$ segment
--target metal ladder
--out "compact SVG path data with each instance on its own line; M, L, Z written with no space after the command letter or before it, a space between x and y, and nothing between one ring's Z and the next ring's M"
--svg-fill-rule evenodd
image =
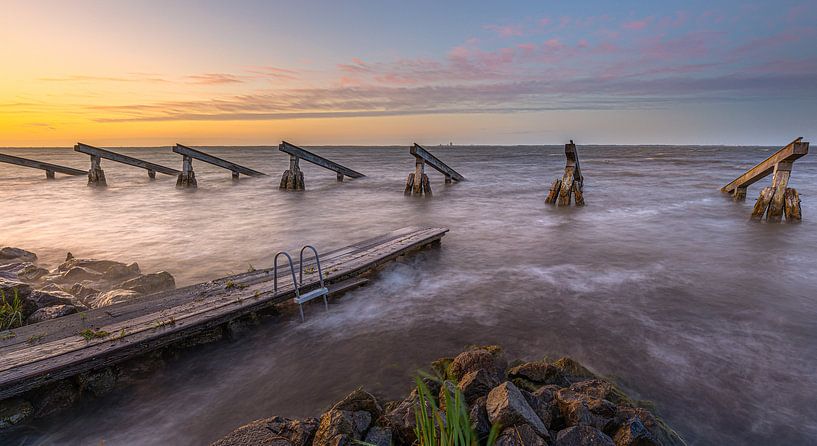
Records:
M295 291L295 296L294 301L299 305L299 309L302 323L305 319L303 309L303 304L318 297L322 297L325 305L326 310L328 313L328 302L327 298L329 291L325 286L318 251L312 245L306 245L300 250L299 263L299 279L296 279L292 258L288 253L281 251L277 253L274 258L274 297L278 294L277 286L278 272L278 260L279 256L284 255L288 261ZM320 282L320 287L304 294L300 291L303 284L303 257L305 249L310 249L314 252L316 264Z

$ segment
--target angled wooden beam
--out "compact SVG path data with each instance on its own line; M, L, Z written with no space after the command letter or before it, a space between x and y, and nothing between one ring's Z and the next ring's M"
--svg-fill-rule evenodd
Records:
M465 181L464 177L446 164L437 158L426 149L415 142L414 144L410 149L410 153L416 158L423 161L426 164L443 174L446 178L446 180Z
M177 143L175 147L172 148L173 152L211 164L231 171L237 174L241 174L249 176L265 176L266 174L232 162L211 155L206 153Z
M737 192L745 196L745 188L770 174L774 171L776 165L782 162L791 162L807 154L809 142L801 142L802 137L799 137L776 152L760 163L749 169L743 174L722 188L721 191L727 193L733 193Z
M357 178L364 177L365 175L341 165L335 162L312 153L302 148L289 143L283 140L279 146L279 150L288 154L294 157L299 158L324 168L335 172L340 175L346 176L352 178Z
M55 172L73 176L86 175L87 171L59 165L8 155L0 154L0 162L2 162L31 168L40 169L46 171L47 178L53 178Z
M93 157L103 158L148 170L149 174L157 172L169 175L177 175L180 171L160 165L110 151L81 143L77 143L74 147L75 151L87 154Z

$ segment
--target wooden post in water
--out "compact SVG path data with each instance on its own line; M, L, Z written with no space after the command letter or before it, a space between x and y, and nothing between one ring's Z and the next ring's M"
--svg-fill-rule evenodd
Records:
M299 157L290 154L290 166L283 174L279 188L287 190L305 190L304 177L302 172L299 167Z
M796 190L788 187L794 161L807 154L809 143L802 141L802 137L799 137L725 186L721 190L726 193L732 194L735 201L745 201L747 187L772 173L772 183L770 187L763 188L753 208L751 219L757 221L765 220L774 223L782 222L784 215L787 222L799 222L801 218L800 199Z
M565 145L566 165L563 177L554 181L545 200L549 204L556 204L559 206L569 206L572 198L574 202L575 206L584 206L585 202L583 196L583 179L577 149L572 139L570 143Z
M105 174L101 167L101 157L96 155L91 155L90 157L91 165L88 174L88 186L101 187L105 187L107 186Z
M432 192L429 179L424 168L426 164L441 173L445 176L445 183L449 184L453 181L465 181L464 177L436 157L423 147L416 143L410 148L410 152L415 158L415 171L408 176L404 193L407 195L420 195L432 196Z
M182 172L178 174L176 186L178 188L197 188L197 181L195 177L195 173L192 166L192 158L188 155L182 155L183 159L183 167Z

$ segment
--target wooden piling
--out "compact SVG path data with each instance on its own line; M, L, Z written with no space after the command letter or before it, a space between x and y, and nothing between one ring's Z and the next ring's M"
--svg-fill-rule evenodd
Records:
M453 169L430 153L423 147L415 143L410 149L410 154L414 156L415 160L415 171L408 178L405 191L406 195L432 196L432 192L429 178L425 172L425 164L431 167L444 175L446 185L455 181L458 182L466 179Z
M183 155L183 167L182 171L178 174L176 186L178 188L197 188L197 181L195 177L195 173L192 166L192 157L187 155Z
M756 221L765 220L772 223L780 223L785 215L786 221L800 221L800 206L799 195L792 189L788 187L794 161L800 158L808 153L809 143L802 141L802 137L799 137L758 164L751 168L721 189L723 192L732 194L735 201L745 201L747 187L772 173L772 185L762 190L756 202L751 215L751 219Z
M564 172L563 177L554 181L545 199L545 204L555 204L560 207L569 206L572 200L577 207L585 206L585 202L583 196L583 177L581 172L579 159L577 149L572 139L569 143L565 145L566 165Z
M88 186L97 187L106 187L107 185L105 174L101 167L101 160L100 156L94 155L90 156L91 165L88 174Z
M299 167L299 157L290 154L290 165L289 169L285 171L282 177L281 183L279 188L287 190L305 190L304 177L302 172Z

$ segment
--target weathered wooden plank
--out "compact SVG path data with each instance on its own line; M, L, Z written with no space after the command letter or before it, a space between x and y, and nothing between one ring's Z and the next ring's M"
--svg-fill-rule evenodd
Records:
M237 281L227 278L153 296L153 302L175 301L173 295L185 297L181 304L140 315L132 318L113 317L93 327L111 334L104 339L86 341L74 333L42 344L24 346L19 345L0 348L0 354L4 359L0 367L0 400L37 386L100 366L114 363L133 355L146 352L278 302L291 298L294 294L294 287L286 274L279 273L279 293L272 294L272 274L265 270L233 276ZM335 251L336 255L325 263L326 282L336 283L369 270L396 257L437 241L448 231L444 228L429 228L416 230L400 230ZM320 283L316 273L305 275L306 290ZM128 303L94 310L87 313L114 312ZM38 324L38 329L46 329L49 321ZM238 281L251 284L237 286Z
M770 186L762 189L758 199L753 209L751 217L752 220L762 220L768 208L770 202L773 195L773 190Z
M59 165L4 154L0 154L0 162L2 162L37 169L45 170L47 174L48 178L53 178L53 173L56 172L74 176L86 175L87 171Z
M279 146L279 150L317 165L340 174L353 178L358 178L366 176L361 173L355 171L330 160L317 155L304 149L284 141Z
M559 206L569 206L574 183L574 166L569 166L565 168L565 172L561 182L560 192L557 204Z
M416 143L410 148L410 153L417 158L422 160L431 167L443 174L447 179L451 179L455 181L465 181L464 177L446 164L437 158L423 147Z
M787 186L791 173L792 165L792 161L778 163L775 166L772 185L772 196L767 213L767 221L772 222L781 222L784 210L784 199Z
M746 187L758 181L773 172L775 165L781 162L791 162L807 154L809 145L809 142L801 142L802 137L799 137L793 141L753 167L749 169L743 174L722 188L721 191L727 193L733 193L737 188Z
M266 174L232 162L219 158L196 149L191 148L177 143L173 148L173 152L211 164L231 171L237 173L249 176L266 176Z
M74 147L75 151L87 154L93 157L103 158L140 168L148 170L149 172L157 172L169 175L176 175L181 172L177 170L153 163L92 146L81 143L77 143Z
M547 196L546 195L545 203L550 204L555 204L558 198L561 187L561 179L556 179L552 185Z
M785 200L784 208L786 221L790 223L801 222L801 212L799 195L795 188L787 188L785 194Z

